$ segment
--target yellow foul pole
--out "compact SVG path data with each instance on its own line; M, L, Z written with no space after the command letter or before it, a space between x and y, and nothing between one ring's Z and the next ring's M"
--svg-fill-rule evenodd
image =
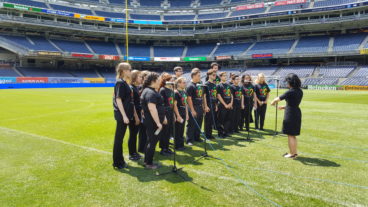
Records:
M125 0L125 35L126 43L125 47L126 51L126 61L129 62L128 58L129 56L129 41L128 37L129 39L128 28L128 18L129 20L128 15L129 15L128 12L128 0Z

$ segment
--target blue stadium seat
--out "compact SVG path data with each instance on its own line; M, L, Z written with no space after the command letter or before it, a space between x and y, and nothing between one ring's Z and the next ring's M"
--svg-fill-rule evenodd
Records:
M352 76L357 78L361 77L368 78L368 66L363 66Z
M164 19L169 21L172 20L194 20L195 16L196 15L168 15L164 16Z
M281 79L285 77L290 73L293 73L297 75L301 78L303 78L308 77L312 75L315 69L315 66L306 65L304 66L285 66L275 74L275 76L279 76Z
M200 0L200 6L216 5L221 5L219 4L223 1L221 0Z
M316 1L314 4L314 8L319 7L326 7L330 6L346 4L353 3L357 2L357 0L326 0L324 1Z
M292 4L286 5L274 6L273 5L269 11L270 12L288 11L290 11L300 9L307 8L309 7L309 3L303 3L301 4Z
M214 52L214 56L222 56L235 55L233 56L239 55L247 50L252 43L236 43L232 44L223 44L219 45L215 53Z
M95 10L96 15L99 16L114 18L121 18L125 19L125 13L121 12L123 13L110 12L102 11Z
M144 7L159 7L161 6L161 2L163 1L159 0L139 0L141 6Z
M300 38L300 39L294 51L294 53L320 53L327 52L329 44L329 39L331 39L327 36L317 36L313 37L306 37Z
M17 77L19 76L18 73L16 73L13 69L9 68L0 68L0 77Z
M131 19L140 20L161 20L160 16L158 15L151 15L135 14L130 14Z
M192 0L170 0L169 3L170 1L170 6L173 7L190 7Z
M110 42L101 42L91 41L87 41L87 43L96 54L107 55L119 55L117 51L114 43Z
M267 80L267 76L270 76L276 71L277 67L278 66L265 66L263 67L253 67L247 68L243 74L248 74L252 76L256 76L260 73L263 73L266 77Z
M198 57L205 56L203 57L209 56L213 49L214 49L215 45L216 44L201 44L197 45L190 45L186 48L188 48L186 55L188 57Z
M29 67L20 67L18 68L17 68L21 73L27 77L74 77L68 72L63 70L49 69L50 68L45 69Z
M42 8L48 8L46 4L42 2L38 2L29 0L4 0L7 2L18 4L20 4L30 6Z
M146 45L130 44L129 45L129 56L140 57L150 57L150 46ZM121 55L125 55L126 53L125 45L123 44L119 44L119 47L122 53L124 53Z
M34 48L36 48L36 50L53 51L58 51L59 53L59 50L52 45L46 38L37 36L28 36L30 40L34 43L35 43Z
M367 35L368 34L362 33L358 33L360 34L349 34L337 36L335 36L334 40L334 44L333 51L337 52L342 51L351 51L358 50L360 45L363 41Z
M154 56L157 57L181 57L183 53L184 47L185 46L154 46Z
M355 66L322 66L324 67L320 67L320 76L322 76L325 78L344 78L348 76L355 68Z
M258 42L246 53L249 54L266 54L270 53L275 54L286 54L290 49L294 42L294 40L280 40L276 41L272 41Z
M84 42L77 41L61 40L50 40L54 43L62 50L66 52L70 52L81 53L91 54L91 53L84 43Z
M202 20L203 19L217 19L226 17L228 14L228 12L224 12L226 13L216 13L200 14L198 15L198 19Z
M84 9L76 8L72 7L64 6L54 4L50 4L51 7L56 10L66 11L69 12L82 14L93 15L91 11L92 10Z
M237 11L233 11L230 16L232 17L237 16L242 16L256 14L264 13L266 9L267 8L257 8L257 9L241 10Z

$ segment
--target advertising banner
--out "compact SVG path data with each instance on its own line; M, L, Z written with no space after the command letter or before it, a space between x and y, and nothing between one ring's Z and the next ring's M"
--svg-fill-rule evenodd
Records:
M15 77L0 77L0 84L12 83L16 83L17 81Z
M53 14L63 16L74 17L74 13L67 12L63 11L55 10L45 9L40 10L44 13Z
M368 48L364 48L366 49L360 49L360 54L368 54Z
M180 61L180 57L154 57L154 61L161 62L178 62Z
M99 55L99 59L104 60L119 60L119 56L111 55Z
M225 60L232 59L232 56L216 56L215 59L218 60Z
M347 90L368 90L368 86L361 86L351 85L348 85L344 86L344 89Z
M63 54L60 52L56 52L42 51L38 51L37 54L43 56L60 56Z
M105 83L105 79L103 78L83 78L83 83Z
M308 85L308 90L344 90L344 86L336 85Z
M83 79L81 78L75 78L69 77L71 78L65 77L66 78L58 77L49 77L48 79L48 83L83 83Z
M48 83L48 78L46 77L17 77L16 80L17 83Z
M246 10L253 9L262 8L264 7L264 3L255 3L257 4L252 4L237 6L236 9L237 11L242 10Z
M265 58L272 58L273 56L273 54L271 53L267 53L269 54L252 54L252 58L256 59Z
M288 0L284 1L279 1L275 2L275 4L273 5L278 6L284 5L295 4L306 3L306 0Z
M92 54L86 54L76 53L72 53L71 55L72 57L85 58L92 58L95 56Z
M133 61L149 61L152 59L149 57L138 57L130 56L129 55L128 60ZM127 60L126 56L124 56L124 60Z
M183 61L205 61L208 59L205 57L185 57L184 56Z

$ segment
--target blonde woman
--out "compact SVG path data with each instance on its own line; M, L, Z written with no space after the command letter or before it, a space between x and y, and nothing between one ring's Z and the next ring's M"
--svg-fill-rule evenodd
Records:
M269 98L270 89L266 82L265 77L263 73L259 73L257 78L256 81L256 85L254 86L255 94L255 101L257 105L255 113L255 128L263 131L264 129L264 124L267 107L267 102Z
M114 87L113 103L114 111L114 116L117 123L116 128L113 150L113 167L119 169L126 168L127 164L124 160L123 153L123 149L122 145L126 130L129 123L133 121L134 115L134 108L133 99L131 95L132 91L128 83L131 77L131 65L128 63L119 63L116 68L116 77L117 81Z

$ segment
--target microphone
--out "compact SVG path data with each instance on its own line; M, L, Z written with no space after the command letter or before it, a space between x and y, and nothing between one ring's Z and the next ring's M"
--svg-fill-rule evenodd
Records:
M175 85L175 83L173 82L166 82L165 85Z

